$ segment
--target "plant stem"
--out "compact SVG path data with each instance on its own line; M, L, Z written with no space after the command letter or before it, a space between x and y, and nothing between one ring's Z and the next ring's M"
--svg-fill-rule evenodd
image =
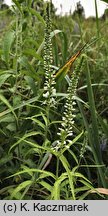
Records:
M97 33L97 34L98 39L100 34L99 29L99 24L98 13L97 4L97 0L95 0L95 8L96 20Z

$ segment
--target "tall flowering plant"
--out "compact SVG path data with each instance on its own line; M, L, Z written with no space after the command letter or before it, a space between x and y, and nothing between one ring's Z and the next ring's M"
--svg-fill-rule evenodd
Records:
M61 125L59 129L59 132L57 133L59 137L59 141L58 139L57 144L54 148L57 152L58 149L63 149L63 147L65 147L69 148L68 144L70 143L73 135L73 129L75 114L75 107L76 103L75 101L75 97L77 86L79 75L80 73L83 60L83 57L80 62L72 74L70 80L69 86L67 92L68 93L67 95L66 102L64 106L64 112L62 117L62 121Z
M46 13L46 19L45 26L46 24L45 29L45 33L44 50L44 66L45 76L44 91L43 95L44 99L44 105L45 103L48 107L55 106L56 101L55 100L56 92L55 85L56 81L55 83L55 78L54 74L55 72L52 68L51 66L53 62L52 50L51 33L50 35L51 31L51 22L50 7L50 3L47 4Z

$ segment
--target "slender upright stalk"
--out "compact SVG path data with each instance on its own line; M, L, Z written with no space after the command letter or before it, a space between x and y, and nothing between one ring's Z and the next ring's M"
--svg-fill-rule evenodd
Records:
M97 0L95 0L95 8L96 20L97 33L97 37L101 36L100 35L99 28L99 24L98 11L97 4Z
M16 15L16 45L15 56L15 60L14 65L15 63L14 67L15 65L16 77L16 82L15 86L16 90L15 93L17 90L17 86L18 72L18 64L17 60L18 54L18 42L19 38L18 33L18 27L19 15L17 10Z

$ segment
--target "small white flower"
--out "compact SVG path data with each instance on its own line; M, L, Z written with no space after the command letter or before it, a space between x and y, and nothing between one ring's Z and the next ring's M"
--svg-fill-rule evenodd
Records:
M75 111L75 108L72 108L72 111Z
M60 141L58 140L56 141L57 145L60 145Z
M64 146L68 149L70 148L68 145Z
M44 105L46 104L46 101L45 101L41 104Z
M62 128L58 128L60 131L64 131L64 129Z
M75 96L73 96L72 99L75 100Z
M68 108L68 105L66 104L63 106L66 108Z
M53 103L53 106L56 102L54 98L50 98L50 104L52 105Z
M61 127L65 127L66 123L64 122L60 124L63 126Z
M64 121L67 119L63 116L62 119Z
M72 130L72 126L71 127L70 125L69 130Z
M72 140L67 140L67 141L70 145L72 142Z
M57 151L58 151L58 150L60 147L58 145L54 147L54 150Z
M48 91L42 95L44 96L42 97L48 98L49 96L49 92Z
M57 131L57 135L61 136L60 135L62 134L58 132Z
M47 86L44 86L44 89L45 91L48 90Z
M76 105L76 102L74 101L73 100L72 105Z
M72 136L73 134L71 131L68 135L68 136Z
M56 89L54 88L52 92L52 95L55 96L56 94Z
M69 116L68 114L65 115L67 119Z

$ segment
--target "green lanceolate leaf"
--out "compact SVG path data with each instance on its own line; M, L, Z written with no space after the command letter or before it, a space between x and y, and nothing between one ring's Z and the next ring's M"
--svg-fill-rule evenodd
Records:
M81 51L85 48L86 44L79 50L79 51L68 60L65 64L66 65L64 65L58 70L57 70L55 75L57 79L59 79L57 78L63 79L66 75L71 69L72 66L74 62L81 53Z
M7 104L5 105L9 108L10 112L12 112L16 120L18 120L13 108L5 97L1 94L0 95L0 100L5 104Z
M36 78L36 73L34 69L30 63L28 61L27 57L23 56L19 58L18 61L23 67L27 69L27 71L26 69L27 75L28 75L33 78Z
M9 56L11 47L14 40L14 32L12 31L8 32L7 32L4 38L3 45L3 59L6 63L9 68Z
M91 42L88 42L83 45L81 49L68 60L61 68L56 71L55 75L56 79L58 79L62 80L67 74L71 69L73 64L75 61L81 54L84 49L89 47L91 45L98 40L100 39L98 38L91 40Z
M18 186L15 190L14 189L11 195L11 199L17 196L15 195L20 191L27 187L28 185L31 186L33 182L32 180L28 180L23 182L19 185Z
M4 84L7 79L12 75L8 73L6 74L2 74L0 77L0 87Z

